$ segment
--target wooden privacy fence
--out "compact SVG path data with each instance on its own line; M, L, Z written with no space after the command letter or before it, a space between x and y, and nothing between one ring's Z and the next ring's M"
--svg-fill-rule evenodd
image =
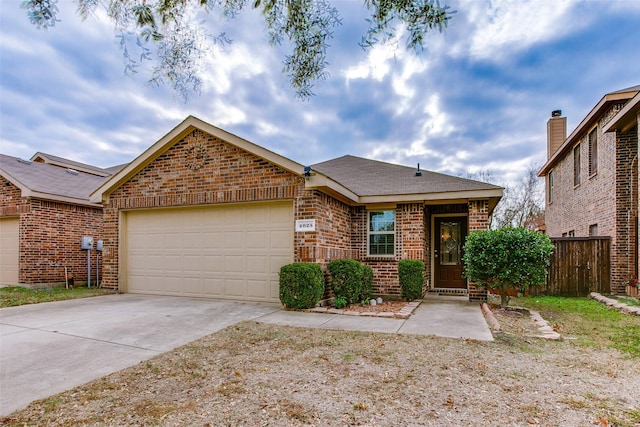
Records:
M557 296L586 296L591 292L598 292L602 294L610 294L610 237L589 237L587 238L552 238L551 240L555 247L551 260L548 278L544 293Z

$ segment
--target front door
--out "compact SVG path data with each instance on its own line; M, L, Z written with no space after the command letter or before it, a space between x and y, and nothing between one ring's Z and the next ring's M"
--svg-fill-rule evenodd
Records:
M434 288L461 288L466 289L467 285L466 279L463 276L463 262L462 258L464 241L467 234L467 217L437 217L435 221L434 231L437 233L434 240Z

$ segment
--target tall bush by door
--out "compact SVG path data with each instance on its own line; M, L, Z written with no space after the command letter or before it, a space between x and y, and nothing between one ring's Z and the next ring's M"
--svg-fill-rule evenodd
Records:
M523 292L530 286L541 285L545 283L551 255L554 247L548 236L522 228L504 228L496 230L486 230L476 231L470 234L465 241L463 258L465 267L465 276L473 282L498 290L501 296L501 306L506 307L509 301L508 290L514 290Z
M315 307L324 293L325 288L324 283L324 277L320 265L311 263L293 263L281 267L279 275L279 294L280 300L284 306L288 308L303 309Z
M424 263L420 260L410 260L406 259L399 262L398 268L399 280L401 288L401 294L404 299L411 301L422 297L423 286L424 282Z

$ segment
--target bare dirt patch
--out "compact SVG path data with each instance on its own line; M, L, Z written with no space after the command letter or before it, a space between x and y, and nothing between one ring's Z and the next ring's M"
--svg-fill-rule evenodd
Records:
M493 342L420 336L320 330L243 322L132 367L38 402L2 420L5 425L70 425L329 426L361 425L366 426L439 426L477 425L490 426L519 425L570 426L607 425L630 426L640 423L640 369L636 360L626 359L616 350L579 347L568 341L550 342L517 334L502 334Z
M374 305L366 304L352 304L344 308L345 311L351 311L363 313L364 312L380 313L383 312L398 312L402 309L407 306L408 302L406 301L383 301L382 303Z

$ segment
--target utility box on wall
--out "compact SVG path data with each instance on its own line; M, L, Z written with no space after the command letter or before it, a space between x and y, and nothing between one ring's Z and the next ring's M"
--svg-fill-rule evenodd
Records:
M91 236L83 236L81 242L81 248L85 250L88 250L93 249L93 237Z
M103 240L98 240L96 243L96 250L98 251L102 251L103 249Z

